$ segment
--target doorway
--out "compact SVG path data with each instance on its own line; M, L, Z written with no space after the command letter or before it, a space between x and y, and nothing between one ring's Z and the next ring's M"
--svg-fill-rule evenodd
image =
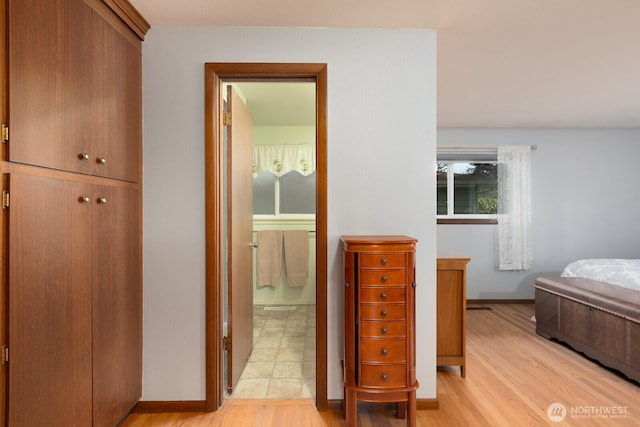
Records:
M226 327L225 378L226 398L255 399L291 399L315 397L315 365L316 347L315 260L316 164L315 160L316 132L316 82L263 81L239 82L225 80L223 93L227 119L224 134L227 185L226 209L227 217L227 274L223 293L225 301L223 333Z
M224 231L225 214L224 199L225 173L224 168L224 145L222 115L223 108L222 91L224 82L315 82L316 98L316 109L315 151L316 155L315 270L315 327L316 331L315 360L315 395L317 408L322 410L328 408L326 393L326 344L327 236L327 208L326 107L327 75L326 64L285 64L211 63L205 65L205 129L206 181L205 186L206 228L206 408L210 411L216 410L223 402L224 355L223 346L224 281L225 265L224 255L226 246Z

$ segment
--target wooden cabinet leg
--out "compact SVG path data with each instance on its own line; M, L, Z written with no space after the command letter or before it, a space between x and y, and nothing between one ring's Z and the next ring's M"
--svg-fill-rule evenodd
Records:
M460 365L461 377L464 378L465 378L466 373L465 371L465 367L463 364L461 367Z
M357 405L356 392L346 388L345 399L346 423L346 427L357 427Z
M397 418L404 419L406 418L407 410L407 402L397 402L396 406L397 408Z
M407 425L410 427L416 427L416 391L414 390L409 393L407 405Z

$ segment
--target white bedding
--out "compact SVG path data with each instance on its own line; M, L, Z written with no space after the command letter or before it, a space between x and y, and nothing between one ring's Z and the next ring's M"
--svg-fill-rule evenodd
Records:
M563 277L581 277L640 291L640 259L586 259L573 262L567 265L561 275Z

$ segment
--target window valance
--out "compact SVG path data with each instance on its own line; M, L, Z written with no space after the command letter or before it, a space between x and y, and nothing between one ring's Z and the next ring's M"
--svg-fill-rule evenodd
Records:
M270 172L279 177L291 171L296 171L306 177L315 171L316 165L315 146L308 144L287 145L258 145L254 146L253 157L253 176L255 177L264 172Z

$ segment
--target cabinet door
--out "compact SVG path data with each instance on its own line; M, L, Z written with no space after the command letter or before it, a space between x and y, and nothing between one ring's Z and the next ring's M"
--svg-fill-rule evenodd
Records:
M93 408L94 426L113 426L123 419L141 396L141 253L139 192L132 189L99 186L96 190L94 204L94 250L95 256L93 290Z
M92 92L93 120L91 133L94 146L94 151L90 160L96 167L94 174L137 182L140 178L142 124L141 103L141 60L140 41L127 38L119 31L129 31L112 26L96 13L92 12L91 23L92 57Z
M82 0L9 0L9 115L10 137L8 153L9 161L138 182L141 176L141 44L115 16L110 24Z
M84 160L82 154L90 152L89 122L91 111L91 46L89 37L91 8L83 1L73 0L8 0L9 58L9 110L10 142L8 148L9 161L87 173L94 167L89 159Z
M81 184L53 179L12 174L10 178L11 204L9 208L8 339L10 352L8 398L8 426L89 426L92 419L92 364L91 261L91 203L83 201L89 195L90 189Z

